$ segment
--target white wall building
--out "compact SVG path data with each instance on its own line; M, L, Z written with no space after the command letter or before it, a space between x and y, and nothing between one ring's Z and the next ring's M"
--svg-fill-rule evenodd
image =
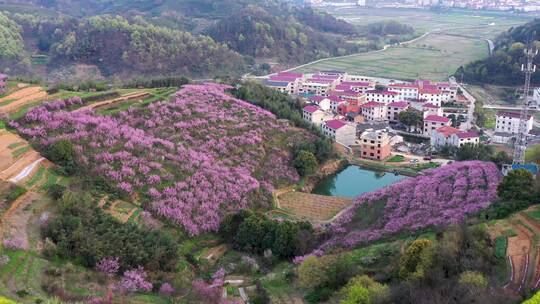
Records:
M379 91L381 90L370 90L366 92L366 101L369 102L375 102L387 104L394 102L396 102L400 100L399 95L398 93L389 91L387 90Z
M450 126L451 122L452 121L448 118L444 117L435 115L431 115L424 118L424 123L423 134L429 136L432 132L432 131L444 126Z
M409 103L402 101L398 102L394 102L387 105L386 112L386 119L389 121L393 122L397 122L398 120L398 114L403 111L404 111L409 107Z
M498 112L496 116L496 121L495 132L501 132L513 134L519 133L520 117L520 113L508 112ZM529 114L527 122L527 133L532 130L534 121L533 122L533 117Z
M334 117L329 113L324 111L319 107L315 105L309 105L303 108L303 119L307 121L316 125L321 125L324 121L332 119Z
M417 85L409 83L403 83L401 84L390 84L388 87L388 91L395 92L399 94L399 98L400 100L411 99L417 99L419 90Z
M458 129L448 126L443 126L431 131L430 136L430 142L433 147L439 148L448 145L456 147L459 147L467 143L475 144L479 144L479 134L474 131L462 131Z
M324 135L332 139L337 142L346 146L354 145L356 141L356 124L348 122L341 120L329 120L322 123L322 130Z

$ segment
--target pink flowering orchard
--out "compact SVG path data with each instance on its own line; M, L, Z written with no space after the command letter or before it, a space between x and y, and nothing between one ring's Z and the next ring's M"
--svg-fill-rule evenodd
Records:
M329 229L332 237L311 254L320 256L327 250L336 246L342 246L350 248L404 232L416 232L429 227L444 227L450 224L462 221L467 215L476 213L484 209L497 199L497 186L502 176L494 163L489 162L471 161L453 163L439 168L427 170L420 177L407 179L376 191L363 194L357 197L349 208L338 218L334 221ZM376 218L368 220L369 224L367 228L360 224L366 208L378 208L382 211L377 212ZM296 257L295 262L301 262L304 257Z
M69 107L83 103L79 98L58 101L34 108L19 121L11 123L25 136L45 148L58 140L68 140L73 143L78 156L78 164L93 174L103 177L118 190L128 195L138 194L146 203L147 209L157 215L165 217L182 226L192 235L218 230L223 213L248 207L252 201L264 202L275 186L298 181L298 174L289 164L291 156L287 149L295 133L279 125L273 114L249 103L229 96L224 91L230 87L214 84L186 85L173 96L170 101L159 101L140 108L131 108L114 116L104 116L91 111L68 111Z

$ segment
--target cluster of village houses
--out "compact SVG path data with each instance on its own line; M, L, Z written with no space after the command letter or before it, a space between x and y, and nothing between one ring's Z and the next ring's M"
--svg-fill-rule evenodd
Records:
M400 136L390 133L388 127L399 123L398 114L411 108L421 111L423 115L423 126L411 130L429 139L432 147L438 148L448 145L458 147L466 143L479 144L479 134L472 130L462 130L452 127L452 115L466 121L470 101L462 95L458 85L445 82L434 83L426 80L419 80L412 82L405 82L354 75L339 71L323 71L313 74L283 72L271 75L263 84L287 94L306 97L307 103L302 112L304 120L319 126L324 134L347 148L357 148L362 157L382 161L391 155L391 147L401 141ZM507 134L499 139L503 143L509 135L515 134L519 128L519 114L500 112L497 116L497 134ZM443 108L444 104L451 105ZM532 130L532 117L530 127Z

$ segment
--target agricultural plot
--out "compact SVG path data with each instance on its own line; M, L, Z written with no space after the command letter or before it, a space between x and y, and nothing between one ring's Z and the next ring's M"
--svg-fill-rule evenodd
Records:
M278 196L278 206L280 209L292 214L297 218L313 221L325 221L329 220L352 203L352 199L338 197L318 195L314 194L298 192L289 192Z
M433 32L409 45L394 46L382 51L363 53L320 61L295 70L299 72L311 72L319 70L332 69L342 70L363 75L407 80L421 78L440 81L445 80L455 72L457 68L469 62L483 58L489 54L488 44L485 39L494 39L497 35L511 27L526 23L531 17L505 14L462 11L456 11L440 13L424 10L384 9L370 9L354 7L344 7L340 8L326 8L331 14L357 25L366 25L370 23L390 20L400 22L414 27L417 33Z
M522 15L513 15L505 13L473 11L461 11L459 10L440 12L416 9L376 9L355 7L337 8L327 7L326 10L335 16L357 25L366 25L370 23L393 20L414 27L417 31L426 32L436 29L452 29L456 33L465 33L469 31L476 33L478 28L482 33L490 33L492 38L498 33L503 31L512 26L525 23L531 20L532 16Z
M488 55L488 46L485 41L463 37L459 37L442 34L430 34L409 45L394 46L382 51L363 53L351 56L336 58L312 64L293 71L305 73L331 69L345 70L350 73L380 77L400 79L416 79L420 78L440 81L445 80L460 66L474 60L482 58Z
M0 113L9 114L15 112L21 108L25 106L47 98L48 94L44 90L43 88L35 86L29 86L15 91L0 99Z

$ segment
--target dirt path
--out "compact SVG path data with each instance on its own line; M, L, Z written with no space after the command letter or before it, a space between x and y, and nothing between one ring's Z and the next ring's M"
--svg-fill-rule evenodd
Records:
M533 289L537 289L540 284L540 251L539 244L533 244L534 248L531 248L531 255L532 252L536 253L534 257L530 257L535 259L531 261L531 268L532 270L530 280L528 285ZM537 235L540 235L540 224L535 219L531 218L527 213L521 212L516 217L535 231Z
M127 94L126 94L114 99L107 100L90 104L86 106L80 108L74 111L81 111L85 110L94 109L112 104L119 102L122 102L134 99L142 98L146 97L150 95L150 93L146 92L135 92Z
M20 197L11 204L9 208L2 216L0 224L0 237L4 238L9 237L21 240L26 249L29 245L27 231L27 224L32 214L24 209L40 198L40 194L29 191Z
M29 103L46 98L49 94L40 87L28 87L15 92L1 99L0 100L0 113L10 113L14 112L23 106Z
M507 287L519 292L526 286L531 260L530 262L533 243L533 233L521 224L517 223L514 226L515 231L518 235L508 238L507 254L511 263L512 270L511 282Z

